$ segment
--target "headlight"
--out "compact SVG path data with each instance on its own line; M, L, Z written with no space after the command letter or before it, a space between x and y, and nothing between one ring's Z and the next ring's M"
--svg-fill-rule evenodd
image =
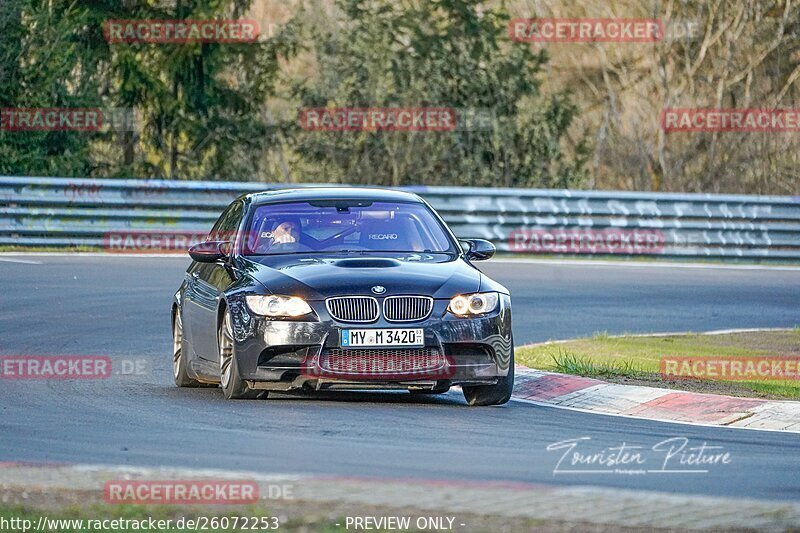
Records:
M254 314L270 317L290 317L294 318L303 316L312 313L312 309L302 298L289 296L278 295L258 296L256 295L246 296L247 305Z
M497 307L499 300L499 295L495 292L485 292L483 293L478 293L459 295L451 299L448 310L454 314L460 316L480 315L494 311Z

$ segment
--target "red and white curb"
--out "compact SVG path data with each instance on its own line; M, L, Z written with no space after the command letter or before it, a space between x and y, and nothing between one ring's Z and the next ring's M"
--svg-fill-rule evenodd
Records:
M519 401L583 411L671 422L793 432L800 432L800 402L790 401L774 401L681 391L649 387L614 384L591 378L533 370L526 367L517 366L513 398Z

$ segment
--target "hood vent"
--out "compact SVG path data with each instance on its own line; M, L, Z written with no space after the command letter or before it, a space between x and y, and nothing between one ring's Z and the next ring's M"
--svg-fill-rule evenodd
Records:
M343 268L387 268L401 266L400 262L394 259L386 258L353 258L349 259L341 259L333 262L333 265Z

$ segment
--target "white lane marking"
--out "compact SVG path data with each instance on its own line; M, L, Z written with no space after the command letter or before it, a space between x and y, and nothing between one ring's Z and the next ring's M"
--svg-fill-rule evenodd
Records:
M790 331L794 331L795 327L790 327L786 328L761 328L739 329L716 330L707 332L700 333L700 335L707 335L711 336L720 335L725 335L739 333L767 332Z
M595 415L617 417L655 422L723 429L773 432L786 433L800 433L794 430L746 427L714 424L695 422L670 420L658 418L653 418L617 413L611 413L598 411L575 407L571 407L551 404L543 402L514 397L512 396L511 401L558 409L573 411Z
M696 263L651 262L590 260L532 259L497 258L489 260L486 264L496 263L511 264L528 264L551 265L578 266L609 267L623 268L628 267L661 268L704 269L747 270L800 271L800 266L766 265L752 264L738 265Z
M19 259L12 259L0 257L0 262L4 262L24 264L39 265L44 264L40 261L36 261Z

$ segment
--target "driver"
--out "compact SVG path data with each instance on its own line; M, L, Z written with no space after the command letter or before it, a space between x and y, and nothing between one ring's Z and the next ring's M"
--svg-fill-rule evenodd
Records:
M277 225L271 233L271 239L270 246L288 244L293 244L299 242L300 230L300 225L298 220L292 219L287 219Z
M281 252L293 251L294 248L301 246L300 242L301 236L301 223L299 217L289 216L277 217L277 220L265 220L261 222L261 229L257 235L257 240L253 252L263 254L276 247ZM268 228L274 228L269 231Z

